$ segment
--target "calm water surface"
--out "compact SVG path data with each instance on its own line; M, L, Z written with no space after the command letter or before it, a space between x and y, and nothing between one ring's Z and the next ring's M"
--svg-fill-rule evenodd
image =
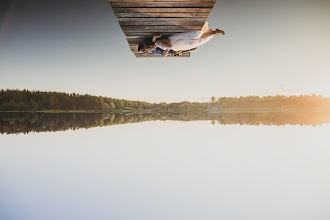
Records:
M330 126L326 124L321 126L286 126L212 125L210 121L194 121L190 122L170 121L150 121L148 122L102 127L81 130L22 134L0 134L0 219L28 220L77 219L134 219L148 220L217 219L240 220L273 219L330 220Z

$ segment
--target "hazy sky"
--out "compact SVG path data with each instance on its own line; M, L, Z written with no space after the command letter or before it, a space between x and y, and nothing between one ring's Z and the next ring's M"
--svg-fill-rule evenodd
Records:
M0 88L22 89L73 92L155 102L162 101L208 101L211 96L234 96L315 93L330 96L330 0L218 0L208 20L211 28L220 28L226 32L226 36L216 38L192 53L191 58L173 58L137 59L132 53L109 4L106 0L60 0L54 1L42 0L16 0L9 4L0 3Z

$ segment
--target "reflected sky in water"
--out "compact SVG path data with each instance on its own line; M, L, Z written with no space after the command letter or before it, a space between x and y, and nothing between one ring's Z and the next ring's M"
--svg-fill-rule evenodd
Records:
M330 152L329 125L315 126L265 126L213 125L208 121L183 122L177 121L149 121L149 122L94 128L85 130L9 135L0 135L0 211L1 219L49 219L141 219L145 220L164 219L228 219L232 220L261 219L307 219L330 219L330 183Z

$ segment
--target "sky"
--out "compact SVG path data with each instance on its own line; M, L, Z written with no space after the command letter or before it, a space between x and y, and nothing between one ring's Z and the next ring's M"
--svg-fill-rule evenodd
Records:
M210 97L260 95L293 95L317 93L326 96L330 96L330 1L326 0L218 0L208 19L210 28L218 28L226 31L226 36L219 36L192 52L191 58L136 58L130 50L123 33L107 0L60 0L56 1L36 0L22 0L8 1L0 2L0 89L23 89L47 91L71 92L153 102L200 101L209 101Z

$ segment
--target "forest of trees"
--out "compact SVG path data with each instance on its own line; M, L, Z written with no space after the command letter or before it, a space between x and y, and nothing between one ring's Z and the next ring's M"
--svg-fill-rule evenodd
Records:
M218 111L236 109L243 111L247 109L256 109L276 112L299 111L325 112L330 110L330 98L326 98L319 95L315 95L285 96L269 96L261 97L257 96L239 97L224 97L216 98L213 96L209 102L200 103L196 102L189 102L185 101L176 103L151 103L139 101L133 101L122 99L118 99L101 96L83 95L74 93L48 92L21 90L0 90L0 111L30 111L34 112L48 110L88 110L108 112L133 111L160 111L164 112L171 111L184 111L188 110L211 111Z
M183 102L166 104L168 103L151 103L139 101L131 101L123 99L118 99L100 96L94 96L86 94L84 95L74 93L48 92L21 90L0 90L0 111L30 111L53 110L97 110L110 111L118 110L116 111L125 110L167 110L176 109L180 110L185 109L200 109L198 108L206 109L208 103L199 103Z
M149 113L145 114L139 113L135 114L107 113L98 114L90 113L64 113L58 114L54 113L18 112L14 113L8 112L4 112L0 113L0 134L17 134L21 133L26 134L32 132L51 132L69 130L76 130L76 129L108 126L121 124L134 123L157 120L166 121L166 120L183 121L209 121L213 124L234 125L232 124L247 125L274 125L278 126L291 125L313 125L311 126L321 125L325 123L330 123L330 113L326 112L302 112L298 113L278 112L248 113L212 113L192 111L193 112L169 113Z

